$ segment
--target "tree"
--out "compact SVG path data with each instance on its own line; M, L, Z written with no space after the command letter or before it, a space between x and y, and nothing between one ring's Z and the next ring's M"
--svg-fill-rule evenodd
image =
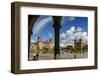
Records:
M66 48L67 51L71 53L72 53L74 49L72 45L68 45Z

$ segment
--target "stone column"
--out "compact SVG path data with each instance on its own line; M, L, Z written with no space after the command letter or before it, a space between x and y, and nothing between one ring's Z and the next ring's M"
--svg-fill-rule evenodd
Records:
M30 39L31 41L32 29L35 22L39 16L28 15L28 60L29 60L30 48L30 41L31 43Z
M60 41L59 37L60 39L59 34L60 36L60 31L61 25L60 27L61 17L59 16L53 16L54 23L53 28L54 26L55 36L55 42L54 55L54 59L59 59L60 57L60 46L59 45Z

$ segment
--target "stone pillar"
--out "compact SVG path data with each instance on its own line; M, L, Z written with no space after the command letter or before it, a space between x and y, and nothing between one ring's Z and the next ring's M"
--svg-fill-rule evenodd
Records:
M54 23L53 28L54 26L55 36L55 42L54 55L54 59L59 59L60 57L60 48L59 50L60 46L59 47L60 40L59 42L60 38L59 40L60 36L59 38L60 32L61 25L60 27L61 17L59 16L53 16Z
M29 60L30 48L30 41L31 43L30 39L31 41L32 29L34 24L33 24L37 19L39 16L28 15L28 60Z

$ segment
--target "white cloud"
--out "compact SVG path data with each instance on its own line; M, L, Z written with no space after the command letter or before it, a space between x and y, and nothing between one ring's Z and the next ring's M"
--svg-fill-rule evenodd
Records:
M75 31L75 27L73 26L69 29L73 32Z
M36 42L32 39L31 37L31 42Z
M52 33L49 32L48 34L51 39L52 37Z
M75 38L76 40L81 39L82 39L82 42L86 44L87 44L88 40L86 39L88 39L88 35L87 32L83 31L84 30L80 27L75 28L73 25L70 29L65 32L61 34L60 35L60 45L62 46L63 45L67 45L72 44L73 46Z
M63 41L66 37L66 34L64 33L63 32L60 36Z
M62 47L64 47L66 46L62 43L60 43L61 48Z
M61 23L63 24L67 22L65 21L73 21L77 18L73 17L62 17Z
M73 34L75 31L75 27L73 26L68 30L67 29L66 34L69 35Z
M80 27L79 26L76 30L80 32L84 30Z
M34 36L35 34L39 34L38 33L42 28L46 26L46 24L50 21L52 21L52 17L47 17L43 19L42 19L37 23L34 24L33 32Z
M69 17L68 20L70 21L74 21L75 19L75 17Z

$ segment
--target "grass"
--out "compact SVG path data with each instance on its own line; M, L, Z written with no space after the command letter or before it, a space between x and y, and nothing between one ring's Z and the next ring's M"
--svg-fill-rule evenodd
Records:
M39 53L44 54L45 53L49 53L49 51L47 50L32 50L31 53Z

